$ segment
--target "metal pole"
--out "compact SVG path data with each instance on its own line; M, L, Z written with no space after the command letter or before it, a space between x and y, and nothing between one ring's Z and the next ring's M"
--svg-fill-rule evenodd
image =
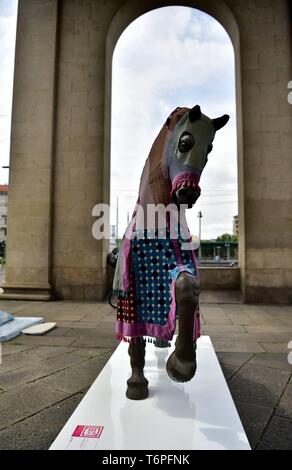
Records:
M202 257L201 239L201 223L202 215L201 211L198 212L199 224L199 259L203 258Z
M116 239L118 239L118 227L119 217L118 213L119 209L118 204L118 197L117 195L116 206Z

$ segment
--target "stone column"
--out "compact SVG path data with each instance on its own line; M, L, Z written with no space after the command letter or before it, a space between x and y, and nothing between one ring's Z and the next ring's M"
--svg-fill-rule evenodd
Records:
M52 186L52 164L54 133L54 105L58 10L58 0L19 0L16 49L12 125L9 183L7 260L5 281L2 287L5 293L0 296L6 298L49 299L51 294L50 275L50 249Z
M58 79L56 109L55 164L53 198L54 196L53 233L52 278L56 297L66 299L102 300L106 291L106 255L108 251L108 241L93 239L92 228L96 218L92 214L92 209L97 203L109 203L110 176L105 170L104 163L105 69L105 52L106 36L115 8L115 2L63 0L60 15L60 46L58 64Z
M291 71L292 46L291 41L291 11L287 0L280 0L276 2L257 2L253 0L241 1L234 3L234 9L239 23L241 44L243 123L243 173L245 192L245 234L245 275L244 284L245 300L250 302L277 303L292 303L292 220L291 216L292 200L292 108L287 99L288 92L287 85L292 78Z

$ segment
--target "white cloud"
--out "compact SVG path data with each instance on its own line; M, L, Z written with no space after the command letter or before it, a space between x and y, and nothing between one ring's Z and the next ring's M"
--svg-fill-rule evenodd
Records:
M214 148L205 171L201 179L202 195L196 206L190 212L190 227L196 234L199 225L193 214L200 210L204 213L203 237L214 237L223 232L232 231L232 218L237 212L237 172L235 116L234 54L231 42L222 26L215 20L207 15L194 9L182 7L167 7L146 14L136 20L125 30L117 44L113 60L112 139L112 183L113 207L117 193L121 198L121 232L125 224L127 210L131 211L138 187L142 169L153 141L170 112L177 106L200 104L203 112L211 117L227 113L231 115L231 119L227 126L216 136ZM226 193L222 191L217 193L208 192L208 188L225 189L235 188L235 191Z
M17 0L0 0L0 17L15 17L17 8Z
M114 55L114 65L119 71L119 80L129 83L129 69L135 78L136 88L143 85L148 93L162 94L165 86L168 91L177 90L178 86L182 86L186 88L205 84L211 77L215 78L225 70L233 67L233 58L230 52L232 48L231 44L213 38L214 34L208 35L208 28L206 28L203 38L201 33L196 26L191 28L192 24L197 25L197 19L192 20L192 14L191 9L181 7L180 10L187 12L176 16L169 14L169 10L178 9L174 7L168 7L147 14L139 18L126 29L117 45ZM221 35L227 35L221 26Z

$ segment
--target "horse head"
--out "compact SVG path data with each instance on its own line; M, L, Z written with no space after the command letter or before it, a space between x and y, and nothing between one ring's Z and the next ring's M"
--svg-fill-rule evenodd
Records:
M202 172L208 160L208 156L213 148L213 141L218 130L225 126L229 119L228 115L224 115L218 118L212 119L202 113L199 105L198 105L184 113L175 126L171 135L166 151L167 166L172 185L172 189L171 193L172 199L177 205L186 204L189 208L192 207L200 195L199 181Z

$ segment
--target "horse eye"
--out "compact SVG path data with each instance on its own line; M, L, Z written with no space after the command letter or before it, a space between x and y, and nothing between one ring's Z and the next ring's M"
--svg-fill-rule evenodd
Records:
M212 143L211 145L210 143L207 150L207 154L208 154L212 151L213 147Z
M195 141L193 136L192 134L188 132L184 132L181 136L179 142L178 148L181 153L185 153L191 150L194 145Z

